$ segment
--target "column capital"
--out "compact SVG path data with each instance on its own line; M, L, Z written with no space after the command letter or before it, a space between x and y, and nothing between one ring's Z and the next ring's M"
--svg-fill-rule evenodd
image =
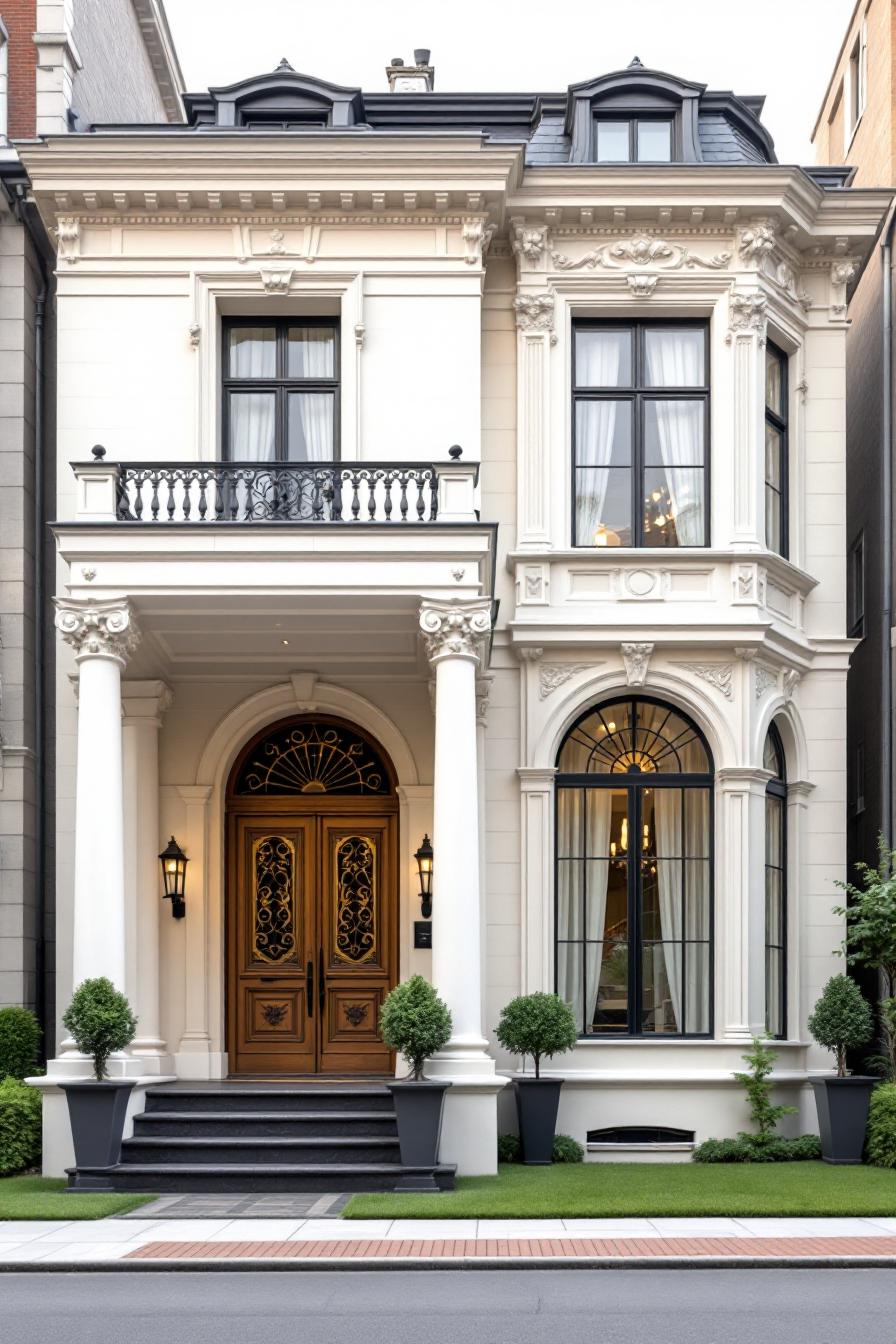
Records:
M106 658L118 661L123 667L139 643L140 633L131 604L125 599L107 601L55 599L56 610L55 623L64 640L74 648L77 663L89 658Z
M716 779L722 791L729 792L740 792L763 791L769 781L774 778L774 773L759 767L745 766L741 767L720 767L716 773Z
M461 658L481 663L481 646L491 629L491 603L489 599L478 599L447 602L425 602L420 605L419 623L429 661L434 664L446 658Z

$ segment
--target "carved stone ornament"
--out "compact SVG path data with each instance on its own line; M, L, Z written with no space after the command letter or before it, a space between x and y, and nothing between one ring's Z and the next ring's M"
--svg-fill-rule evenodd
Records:
M88 657L100 657L115 658L123 664L139 644L140 633L129 604L125 601L112 601L100 602L90 599L82 603L56 599L55 624L64 640L74 648L78 661Z
M544 652L543 647L537 646L526 646L516 648L517 657L523 662L535 663L539 662L542 657Z
M733 289L729 295L729 327L727 339L728 343L737 335L758 335L760 342L764 342L767 324L767 297L759 291L741 291Z
M260 272L261 282L265 292L275 294L289 294L293 273L293 268L271 267L261 267Z
M659 277L655 275L646 274L631 274L627 276L627 283L634 299L646 299L652 295L657 285Z
M419 622L428 658L433 663L448 657L458 657L479 660L482 642L491 630L491 610L489 602L427 603L420 608Z
M738 250L741 260L747 264L760 265L763 260L773 252L776 244L774 225L770 219L758 219L751 222L749 226L740 232Z
M707 258L695 256L683 245L642 234L626 240L605 244L575 260L558 252L551 252L551 260L558 270L568 270L601 268L611 271L617 271L650 266L656 270L671 271L686 268L722 269L731 261L730 252L722 252Z
M776 671L762 664L757 664L755 674L754 690L755 700L760 700L767 690L777 686L778 677Z
M476 719L478 724L486 725L490 693L495 679L493 675L484 676L477 676L475 686L476 710Z
M197 322L193 322L188 328L188 337L191 348L195 350L199 348L201 337L201 325Z
M528 226L514 220L513 225L513 240L512 245L513 251L516 256L534 264L539 261L547 245L548 237L548 226Z
M785 261L781 261L775 269L775 278L776 282L788 297L800 305L805 312L812 308L812 301L810 296L799 288L796 276L791 266Z
M847 310L846 293L847 287L857 273L857 266L851 259L836 260L832 265L830 274L831 290L830 316L834 319L841 319L845 317Z
M732 681L733 667L729 664L693 663L683 663L679 666L712 685L728 700L732 700Z
M64 260L70 264L74 264L78 261L80 254L80 222L78 218L73 216L58 216L55 230L57 241L57 254L59 260Z
M783 679L783 686L785 699L789 702L792 698L801 680L801 674L795 669L792 668L785 671Z
M650 658L654 650L654 643L626 643L621 643L621 653L625 669L627 684L631 686L643 686L645 682Z
M539 669L539 699L544 700L578 673L587 671L591 665L583 663L564 663L562 664L542 664Z
M462 237L465 249L464 262L469 265L474 265L483 261L496 228L480 217L464 218L462 229Z
M518 329L523 331L536 332L552 332L554 325L554 295L551 290L540 294L519 295L514 301Z

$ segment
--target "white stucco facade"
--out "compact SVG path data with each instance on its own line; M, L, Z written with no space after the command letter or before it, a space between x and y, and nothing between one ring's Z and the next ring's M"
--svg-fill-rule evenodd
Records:
M844 564L844 358L848 285L871 251L886 202L882 193L826 192L799 170L774 165L526 168L521 144L447 133L420 139L330 132L317 138L106 136L53 139L25 154L39 207L58 230L58 575L58 1002L83 974L109 973L137 1006L140 1038L118 1067L138 1079L227 1077L225 786L240 749L265 725L313 711L355 723L382 746L396 770L398 800L398 975L430 975L453 1009L456 1035L431 1072L452 1078L442 1156L467 1173L494 1170L495 1132L514 1126L505 1081L513 1067L492 1036L502 1005L517 993L555 989L555 763L565 732L589 706L640 693L686 713L712 754L714 809L711 1033L703 1039L592 1035L548 1070L564 1076L559 1128L577 1138L611 1126L673 1126L702 1138L736 1132L747 1120L733 1069L764 1020L765 736L774 720L787 756L787 1039L778 1043L780 1095L801 1104L800 1127L815 1125L806 1077L827 1062L807 1044L806 1015L838 962L834 880L844 875L846 622ZM116 519L120 470L155 463L214 464L221 456L221 319L233 315L339 318L341 462L437 465L438 520L230 525L184 514L182 496L154 522ZM707 321L711 478L708 546L674 549L574 548L571 533L571 325L580 318ZM763 494L765 340L770 338L789 358L790 558L766 549ZM84 1069L61 1037L46 1093L47 1171L65 1166L64 1111L51 1079ZM157 854L173 833L189 857L186 919L173 921L161 899ZM432 952L413 948L413 923L421 918L413 853L426 831L436 847Z

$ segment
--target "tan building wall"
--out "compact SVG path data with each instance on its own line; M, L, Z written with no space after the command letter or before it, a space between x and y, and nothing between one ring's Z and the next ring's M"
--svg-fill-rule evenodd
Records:
M824 164L848 164L858 169L853 185L861 187L882 185L894 181L894 133L893 42L896 7L893 0L859 0L851 17L812 137L816 162ZM866 70L864 105L856 122L852 125L853 85L856 75L856 52L861 50L864 35Z

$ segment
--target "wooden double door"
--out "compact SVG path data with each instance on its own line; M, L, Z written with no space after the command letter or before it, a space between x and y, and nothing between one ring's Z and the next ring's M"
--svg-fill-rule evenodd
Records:
M396 816L372 799L270 799L246 801L229 815L228 910L228 1050L231 1075L391 1074L393 1058L378 1036L379 1007L396 980L397 938Z

